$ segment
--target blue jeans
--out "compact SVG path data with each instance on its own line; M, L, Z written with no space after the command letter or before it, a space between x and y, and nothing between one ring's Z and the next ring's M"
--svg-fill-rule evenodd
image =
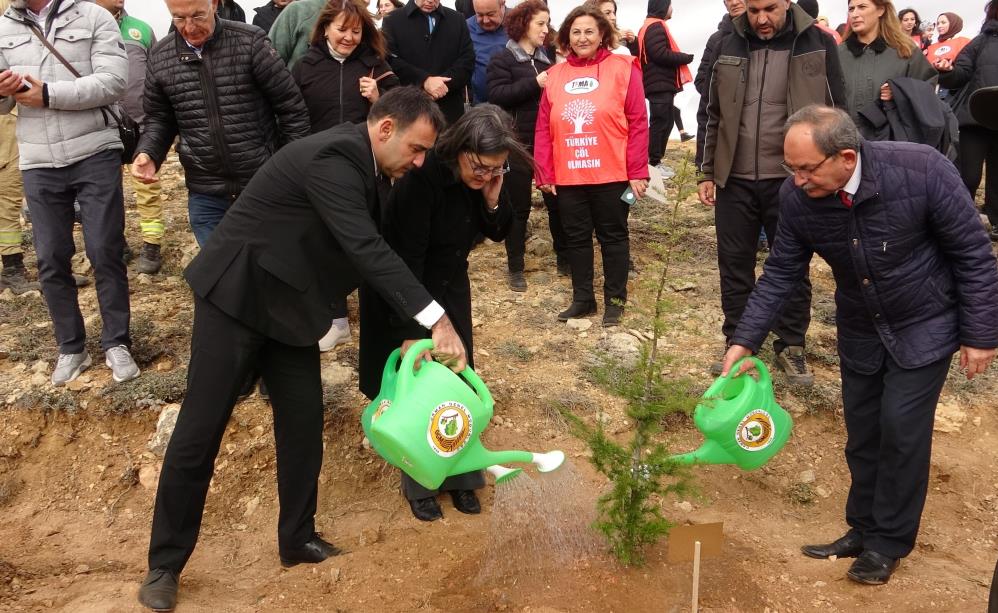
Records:
M226 196L215 196L193 192L189 192L188 207L190 224L194 235L199 247L203 247L213 231L221 221L234 199Z

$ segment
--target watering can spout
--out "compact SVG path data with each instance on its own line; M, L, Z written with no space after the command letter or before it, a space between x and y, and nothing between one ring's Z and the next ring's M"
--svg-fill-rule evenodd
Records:
M737 464L736 460L720 446L711 441L707 441L701 447L694 451L682 454L678 454L670 457L671 460L679 464L685 465L706 464Z
M458 460L455 466L450 470L451 474L459 474L481 470L497 464L514 463L528 463L533 461L531 452L513 450L503 451L492 451L480 446L479 449L471 449Z

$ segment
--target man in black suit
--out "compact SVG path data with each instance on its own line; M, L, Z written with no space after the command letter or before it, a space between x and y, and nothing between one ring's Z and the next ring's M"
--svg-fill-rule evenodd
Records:
M315 533L314 518L322 453L323 408L318 339L327 331L334 303L364 280L400 313L431 330L437 359L458 371L464 368L467 354L448 317L379 234L375 220L387 193L388 179L400 177L410 169L421 165L445 119L430 97L414 87L394 89L373 105L366 125L345 124L286 145L258 171L216 229L211 240L184 273L194 292L195 308L187 393L165 457L156 498L149 555L149 572L139 592L139 602L157 611L169 611L175 606L179 575L194 549L218 447L243 382L251 371L259 371L268 387L273 408L279 502L278 539L282 566L319 562L340 551Z
M465 18L454 10L440 5L440 0L409 0L405 7L392 12L384 19L382 30L388 44L390 65L404 85L420 86L436 100L449 123L453 123L464 114L465 91L475 67L475 51Z

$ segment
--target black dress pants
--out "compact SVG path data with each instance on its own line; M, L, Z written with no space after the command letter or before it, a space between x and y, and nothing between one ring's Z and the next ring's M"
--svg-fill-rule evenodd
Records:
M959 157L959 170L972 198L976 195L986 165L984 210L994 230L998 230L998 131L986 129L982 127L962 126L960 130Z
M885 359L879 370L871 374L863 374L841 365L842 391L847 438L845 453L851 476L851 484L846 505L846 520L852 531L861 535L864 548L895 558L907 556L914 547L928 486L933 425L936 406L951 363L950 356L917 369L902 369L885 351Z
M666 149L668 140L673 128L675 119L673 103L674 95L660 96L655 100L649 100L650 121L649 130L649 164L655 166L660 163Z
M722 309L724 313L723 333L728 340L733 336L756 281L756 255L761 225L772 242L776 236L779 208L779 191L784 179L771 179L756 181L730 178L725 187L716 190L715 225L718 247L718 265L720 276ZM804 346L806 332L810 321L811 283L806 276L795 292L790 296L774 329L778 339L774 344L778 352L789 346Z
M150 569L166 568L179 573L187 563L197 541L206 497L219 447L241 386L252 370L258 369L267 385L273 410L279 504L278 541L281 551L300 547L312 538L317 500L317 484L322 458L323 405L318 346L298 347L285 345L260 334L227 315L205 299L195 296L195 309L187 392L164 459L156 497L148 562Z
M529 166L511 162L511 169L504 179L504 185L512 205L513 217L509 232L504 241L507 256L508 270L512 272L522 272L525 267L524 257L527 228L532 202L532 186L533 172ZM565 241L559 213L557 196L541 192L547 209L553 249L560 261L563 255Z
M599 242L602 255L604 272L604 304L626 303L629 254L629 237L627 221L630 206L619 199L628 186L627 181L603 184L579 186L558 186L558 204L566 241L565 253L571 269L573 292L573 302L595 302L593 286L594 270L592 235L594 231Z

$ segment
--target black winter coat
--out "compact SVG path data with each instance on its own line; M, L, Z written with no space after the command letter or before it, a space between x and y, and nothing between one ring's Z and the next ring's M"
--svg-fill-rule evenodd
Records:
M274 22L283 9L277 6L271 1L264 5L255 9L255 15L252 22L255 26L259 27L268 34Z
M708 38L697 72L694 78L694 85L700 96L697 114L697 121L698 127L696 135L696 141L697 145L695 163L698 169L702 163L708 117L707 109L709 80L713 69L713 65L716 59L717 49L722 38L733 30L732 21L730 15L725 15L719 23L717 31Z
M807 273L812 254L816 253L829 264L836 282L836 316L839 356L846 367L866 375L879 371L887 352L902 368L915 369L951 355L962 345L978 348L998 348L998 266L975 207L955 167L931 147L908 143L863 141L861 148L862 178L853 206L847 209L835 195L822 199L810 199L788 179L781 188L779 228L763 272L750 298L731 342L758 350L779 314L783 303Z
M920 143L934 148L953 160L957 158L958 126L955 116L948 105L937 96L934 86L929 82L908 77L898 77L887 81L893 91L893 100L885 102L878 101L858 110L857 127L864 138L875 141L898 141Z
M292 69L292 76L299 87L309 112L313 133L347 122L358 123L365 122L372 103L360 94L359 81L361 77L379 78L388 73L378 83L379 90L382 94L389 89L398 85L399 81L385 61L379 58L371 48L362 44L342 63L331 56L327 44L323 41L311 46L306 54Z
M409 0L405 7L392 12L383 20L382 31L388 43L390 65L403 85L422 86L428 76L449 77L448 93L437 102L448 122L452 123L463 115L466 89L475 67L475 52L468 28L463 16L452 9L440 5L436 13L436 25L431 35L426 14L416 7L413 0Z
M217 18L244 23L246 22L245 12L243 8L233 0L220 0L217 11Z
M538 47L533 56L529 56L511 40L506 49L493 56L487 68L488 101L504 109L513 117L519 138L532 152L533 146L538 106L543 91L536 79L537 75L548 70L553 64L544 49ZM510 44L514 46L515 50L510 48Z
M677 85L677 72L679 68L692 62L695 56L672 49L665 31L661 23L656 23L646 28L644 47L645 56L642 60L643 81L645 92L645 96L649 101L654 102L661 96L674 96L680 89Z
M422 168L413 169L395 184L383 215L383 234L388 243L405 262L430 294L445 310L466 348L469 366L473 366L472 304L467 260L479 233L495 241L502 241L508 233L513 211L504 190L500 193L500 205L493 214L488 211L481 192L468 187L430 151ZM390 353L406 339L429 337L429 331L410 320L404 320L365 284L361 289L361 328L359 362L360 390L371 398L377 395L385 363Z
M144 95L145 125L136 151L146 153L160 166L178 133L181 140L177 148L189 191L216 196L238 196L254 174L281 145L310 133L308 112L300 93L289 72L262 30L252 25L217 19L215 32L205 44L200 59L177 32L168 36L153 47L148 61Z
M953 98L957 101L954 111L961 126L979 126L969 112L969 99L972 92L985 87L998 86L998 20L989 20L983 27L981 33L969 42L956 58L952 71L939 73L939 82L941 86L950 89L966 88L966 92Z

